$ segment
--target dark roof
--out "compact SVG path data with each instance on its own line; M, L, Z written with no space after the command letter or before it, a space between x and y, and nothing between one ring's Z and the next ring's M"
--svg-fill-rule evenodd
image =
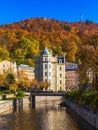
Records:
M65 69L65 71L78 71L78 69Z
M50 54L50 53L47 48L46 46L41 53L43 55L44 54L48 54L46 55Z

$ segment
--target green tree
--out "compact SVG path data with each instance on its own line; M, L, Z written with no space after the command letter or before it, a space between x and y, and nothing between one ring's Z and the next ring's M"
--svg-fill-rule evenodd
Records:
M10 55L9 51L8 51L6 46L4 45L2 46L0 46L0 60L9 60L10 59Z

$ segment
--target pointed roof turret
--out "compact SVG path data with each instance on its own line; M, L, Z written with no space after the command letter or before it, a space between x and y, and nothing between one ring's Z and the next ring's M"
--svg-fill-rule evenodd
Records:
M47 48L48 47L44 47L43 51L41 52L42 56L44 54L48 54L46 55L50 54L50 53Z

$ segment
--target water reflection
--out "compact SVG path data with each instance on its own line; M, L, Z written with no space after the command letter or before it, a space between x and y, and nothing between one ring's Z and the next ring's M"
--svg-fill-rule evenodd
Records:
M74 119L63 109L58 106L58 102L50 102L46 103L37 103L35 107L36 108L32 108L30 104L22 104L17 107L13 110L15 111L10 110L5 113L1 115L0 116L0 130L80 130L79 126L78 125Z

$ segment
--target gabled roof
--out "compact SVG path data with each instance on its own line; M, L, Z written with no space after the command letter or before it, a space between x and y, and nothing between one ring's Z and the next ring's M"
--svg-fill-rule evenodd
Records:
M50 53L47 48L46 46L41 53L42 55L47 54L47 55L50 54Z

